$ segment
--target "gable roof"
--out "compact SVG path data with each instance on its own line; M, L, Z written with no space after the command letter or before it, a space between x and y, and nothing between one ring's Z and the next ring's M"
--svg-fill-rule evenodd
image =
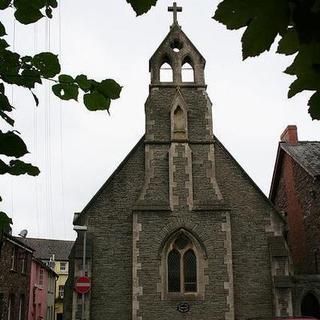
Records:
M18 239L22 242L35 250L34 257L41 260L50 260L53 254L57 261L61 260L63 261L67 261L71 250L74 243L74 241L64 240L45 239L33 238L27 238L23 239Z
M283 158L284 154L288 154L296 163L308 173L311 177L316 178L320 177L320 141L299 141L295 144L285 142L279 142L279 143L274 170L270 190L269 197L272 202L279 181Z
M151 65L153 60L160 54L162 54L161 51L162 47L167 48L166 44L171 38L174 39L177 34L187 43L189 44L194 51L200 58L200 59L203 63L205 66L206 61L205 59L200 52L195 46L185 33L183 31L180 26L176 25L172 26L174 27L171 27L169 32L150 58L149 63L149 71L151 71Z
M294 145L282 142L280 143L280 147L288 154L303 168L313 177L320 176L320 142L314 141L301 141Z

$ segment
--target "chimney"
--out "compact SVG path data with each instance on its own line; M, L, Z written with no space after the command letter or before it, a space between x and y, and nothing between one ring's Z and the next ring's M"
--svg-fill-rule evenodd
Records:
M293 145L296 145L298 141L297 128L297 126L295 125L288 125L284 131L281 135L280 138L281 142L286 142Z

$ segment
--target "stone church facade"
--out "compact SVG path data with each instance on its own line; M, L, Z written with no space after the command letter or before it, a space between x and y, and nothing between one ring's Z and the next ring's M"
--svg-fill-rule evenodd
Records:
M269 320L276 316L292 315L291 288L281 286L281 280L289 276L291 267L286 244L282 235L284 219L212 132L212 104L207 94L204 74L205 60L175 20L169 32L150 60L151 81L149 95L145 104L146 124L146 133L84 209L75 219L75 225L87 225L86 240L86 274L91 278L92 286L90 293L85 295L85 319L100 320L169 320L192 319L196 320L235 319L239 320L252 319ZM83 232L79 232L70 259L70 274L66 289L66 319L80 319L82 298L73 291L73 279L82 273ZM163 63L169 64L172 69L172 82L163 82L160 76ZM181 77L185 63L193 68L194 81L184 82Z

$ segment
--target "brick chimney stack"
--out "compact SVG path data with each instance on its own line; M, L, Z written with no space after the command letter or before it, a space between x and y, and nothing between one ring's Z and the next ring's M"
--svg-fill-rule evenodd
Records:
M288 125L284 131L281 135L280 138L281 142L286 142L293 145L296 145L298 141L297 128L297 126L295 125Z

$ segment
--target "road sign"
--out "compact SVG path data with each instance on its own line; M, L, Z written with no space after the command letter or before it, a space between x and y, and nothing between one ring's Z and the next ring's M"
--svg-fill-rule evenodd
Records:
M80 294L84 294L90 291L91 287L91 283L90 278L89 278L85 276L81 276L83 277L78 277L75 282L75 286L74 288L76 292Z

